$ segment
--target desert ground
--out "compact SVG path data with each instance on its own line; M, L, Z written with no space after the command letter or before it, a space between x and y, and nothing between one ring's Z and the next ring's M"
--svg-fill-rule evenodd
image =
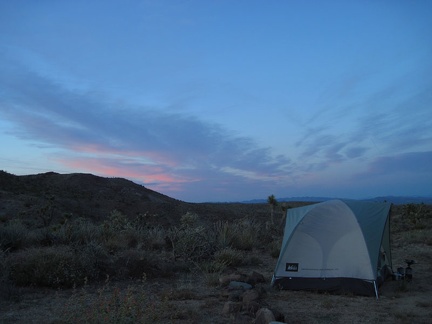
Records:
M432 316L432 206L423 204L392 205L391 221L393 270L406 265L404 259L414 259L413 280L389 280L380 288L380 298L309 291L282 291L271 287L270 282L276 264L282 236L283 210L306 204L292 202L278 205L274 212L274 221L270 220L270 207L266 204L193 204L177 201L122 179L106 179L88 175L61 175L53 173L31 176L16 176L2 172L0 179L0 323L75 323L79 322L100 323L265 323L269 318L288 323L430 323ZM231 282L251 284L234 286Z

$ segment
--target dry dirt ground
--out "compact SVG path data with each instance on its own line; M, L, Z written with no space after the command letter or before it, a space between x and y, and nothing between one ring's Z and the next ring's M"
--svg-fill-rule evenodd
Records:
M251 252L263 261L259 265L237 268L238 272L248 273L256 271L264 275L266 282L258 285L263 292L260 303L283 314L287 323L431 323L432 315L432 251L430 245L422 244L403 244L404 235L400 234L393 238L394 244L393 252L394 268L403 265L405 257L415 259L418 263L413 265L414 273L412 282L398 281L387 281L380 291L380 298L343 295L322 294L313 292L291 291L281 291L271 288L270 281L276 260L263 251L256 250ZM201 274L182 274L173 279L161 279L136 282L109 283L102 286L88 286L84 288L65 290L35 289L23 289L17 302L0 302L0 323L64 323L65 314L70 318L76 304L80 304L79 312L87 309L90 313L97 306L92 300L101 294L112 295L115 290L120 292L129 290L133 293L144 292L145 298L141 299L143 303L154 303L154 308L147 307L145 311L154 312L152 322L177 323L237 323L241 321L233 315L226 315L221 312L228 297L226 289L219 286L209 286Z

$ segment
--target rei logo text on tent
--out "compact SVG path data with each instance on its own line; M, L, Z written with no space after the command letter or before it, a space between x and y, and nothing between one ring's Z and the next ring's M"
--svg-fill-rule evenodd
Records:
M296 272L298 272L298 263L286 263L286 267L285 271Z

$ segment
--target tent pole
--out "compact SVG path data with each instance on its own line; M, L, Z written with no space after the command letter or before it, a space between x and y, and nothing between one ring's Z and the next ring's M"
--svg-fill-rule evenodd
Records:
M379 297L377 287L375 279L374 282L373 280L375 292L376 298L378 301Z

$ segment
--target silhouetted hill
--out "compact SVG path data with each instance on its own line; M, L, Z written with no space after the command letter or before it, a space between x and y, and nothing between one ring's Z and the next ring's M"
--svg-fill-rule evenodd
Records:
M8 218L20 216L26 218L30 217L37 218L40 214L49 212L53 214L53 219L58 219L66 216L89 217L96 221L101 220L108 216L113 210L117 210L131 217L143 213L157 214L163 217L167 222L171 222L169 215L178 209L188 209L186 204L125 179L119 178L105 178L89 174L76 173L72 174L60 174L52 172L34 175L18 176L1 171L0 176L0 216Z
M204 220L210 221L237 218L247 216L268 217L268 206L264 203L261 209L247 204L189 203L174 199L122 178L107 178L83 173L63 174L52 172L33 175L17 176L0 170L0 221L18 217L29 221L40 222L40 217L52 212L52 223L57 223L66 217L79 217L90 218L94 221L102 221L111 214L114 209L131 218L141 214L153 215L148 221L162 225L169 225L176 224L182 215L188 212L195 212Z

